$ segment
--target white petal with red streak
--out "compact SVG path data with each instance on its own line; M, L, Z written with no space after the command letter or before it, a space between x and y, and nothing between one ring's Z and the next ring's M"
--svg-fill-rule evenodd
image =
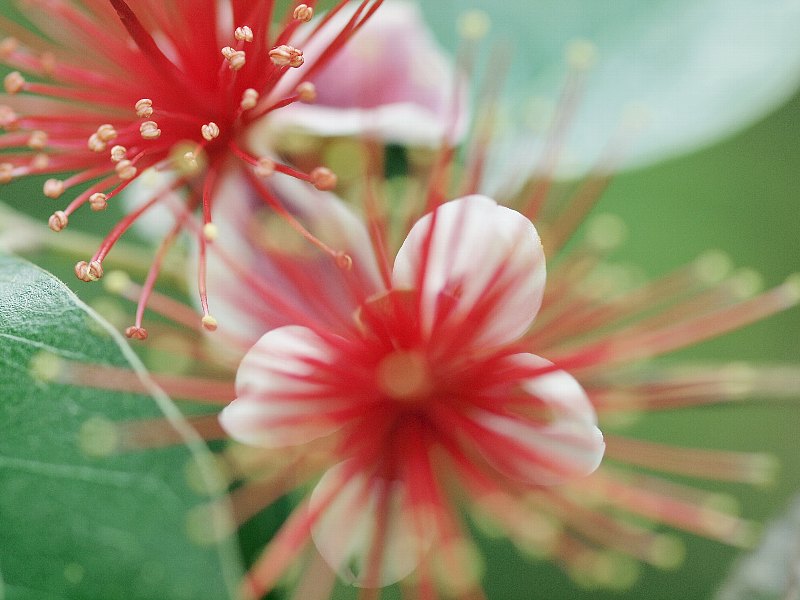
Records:
M546 277L545 258L539 237L532 223L519 212L499 205L487 196L472 195L443 204L432 214L426 215L413 226L396 257L393 274L393 285L399 288L417 288L418 280L422 277L421 323L428 334L434 326L440 293L449 294L457 298L455 307L445 319L449 324L473 329L470 343L471 347L500 345L513 341L523 334L533 320L541 303ZM480 322L474 318L478 314L486 319ZM429 252L425 255L430 237Z
M469 417L486 431L491 438L482 440L478 447L487 460L499 471L512 478L536 485L553 485L590 474L599 466L605 447L602 434L597 426L597 416L587 395L577 380L563 370L557 370L522 381L522 388L533 397L533 406L545 410L548 418L544 420L528 418L522 413L503 414L482 409L473 410ZM520 365L536 369L551 366L550 362L531 354L519 354L511 358Z
M310 376L320 372L320 363L329 363L335 358L335 350L310 329L297 326L287 326L270 331L261 338L246 355L239 366L236 379L237 398L223 410L219 417L221 425L233 439L246 444L271 448L303 444L331 433L340 427L341 423L325 415L333 403L324 393L325 388Z
M409 511L405 488L400 481L388 482L359 472L349 477L354 464L352 459L337 465L326 472L313 491L309 508L312 513L321 511L320 517L312 525L312 537L319 552L332 569L347 583L360 587L383 587L403 579L415 569L431 542L429 531L421 530L416 519ZM379 533L381 520L385 521L383 535ZM380 565L377 573L371 572L375 565Z

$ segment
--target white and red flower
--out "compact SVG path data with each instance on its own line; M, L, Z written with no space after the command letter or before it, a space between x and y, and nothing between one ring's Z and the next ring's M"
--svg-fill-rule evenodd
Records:
M516 343L534 319L545 289L545 259L538 235L526 217L483 196L467 196L441 206L415 223L398 253L391 273L385 270L383 279L351 283L354 312L337 326L289 325L268 331L244 357L236 379L237 398L220 416L223 427L235 441L273 449L310 443L325 436L334 441L329 468L311 495L310 526L317 548L334 570L358 585L373 587L396 581L413 570L430 547L465 539L456 510L456 494L451 486L480 496L488 481L504 490L555 484L591 473L599 464L605 448L592 405L576 380L547 360L520 350ZM322 315L338 311L339 296L314 298L315 302L334 305Z

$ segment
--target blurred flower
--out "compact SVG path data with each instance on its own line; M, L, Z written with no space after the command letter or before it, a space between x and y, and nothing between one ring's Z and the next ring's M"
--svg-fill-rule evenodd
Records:
M316 86L317 98L314 104L296 104L271 116L269 126L277 130L274 135L284 135L287 127L302 129L321 136L368 135L385 141L409 145L438 146L446 134L456 141L462 138L468 123L466 89L459 82L447 56L432 35L416 4L406 0L395 0L384 3L374 19L322 69L308 79ZM341 11L332 20L330 28L342 27L349 16L348 11ZM309 54L315 49L313 43L304 49Z
M117 240L142 214L179 191L188 210L202 209L203 227L197 234L202 256L207 243L217 237L211 212L218 199L217 180L234 164L284 173L326 189L335 187L336 177L323 166L306 173L249 152L246 135L252 124L290 103L314 101L315 89L306 79L319 71L371 17L383 0L365 0L356 7L340 1L315 27L300 27L313 18L313 7L302 3L290 8L278 32L271 32L274 2L240 3L137 2L133 8L123 0L85 5L61 0L38 0L24 14L38 29L27 29L3 17L0 27L7 35L0 45L0 60L13 70L4 78L5 98L0 110L0 126L5 129L0 144L5 150L0 165L0 184L28 175L71 173L66 179L52 177L44 183L44 195L54 199L73 189L81 190L68 206L54 213L48 223L55 232L64 229L74 211L86 204L97 211L148 170L169 170L169 180L139 207L117 223L89 261L80 261L74 269L78 278L89 282L103 276L103 261ZM199 282L205 325L213 329L213 319L209 318L201 264ZM163 241L156 263L183 225L181 219ZM140 326L129 331L132 337L145 336ZM348 18L335 16L347 7ZM302 48L312 48L307 57Z

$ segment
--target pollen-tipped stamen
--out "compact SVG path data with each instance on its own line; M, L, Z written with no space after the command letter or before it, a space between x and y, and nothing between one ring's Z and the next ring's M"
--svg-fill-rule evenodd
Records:
M291 214L274 194L258 179L252 178L254 184L260 192L260 196L270 208L300 235L332 258L339 267L344 270L350 270L352 267L352 259L348 254L341 250L336 250L332 248L315 236L309 231ZM276 165L276 170L283 172L282 165Z

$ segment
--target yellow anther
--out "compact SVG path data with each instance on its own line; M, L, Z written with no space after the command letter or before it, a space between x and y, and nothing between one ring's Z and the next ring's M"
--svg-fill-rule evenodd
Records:
M148 338L148 334L145 328L133 326L128 326L125 331L125 335L130 339L134 339L142 341Z
M303 52L291 46L286 45L282 45L270 50L269 55L271 60L276 66L283 67L287 66L296 68L302 65L304 61Z
M161 131L158 127L157 123L153 121L144 121L140 126L140 133L143 139L150 140L158 139L161 135Z
M206 223L202 228L204 239L208 242L213 242L218 238L219 232L218 228L215 224L211 223Z
M313 17L314 12L312 7L305 4L299 4L295 9L293 13L293 18L299 21L306 22L310 21Z
M4 87L6 92L13 95L21 91L27 82L19 71L14 71L7 74L4 79Z
M96 212L102 211L106 209L108 205L107 201L108 197L106 194L99 192L92 194L89 198L90 209Z
M28 141L28 147L35 150L41 150L46 147L48 139L47 133L40 130L32 131Z
M56 211L50 216L48 220L48 224L51 230L55 232L60 232L67 226L68 222L68 218L66 214L62 211Z
M207 330L212 332L216 330L218 326L218 322L213 316L209 315L204 315L201 320L202 326Z
M267 157L263 157L258 160L257 164L254 169L256 175L262 177L268 177L272 175L275 171L275 164L273 160Z
M87 147L94 152L98 153L104 151L107 146L106 142L103 142L99 137L97 133L93 133L89 138L87 142Z
M104 271L102 265L100 261L95 260L90 262L88 266L88 274L89 278L93 281L101 279L103 277Z
M222 48L222 53L223 55L229 63L229 68L234 71L239 70L246 64L246 55L244 51L237 51L230 47Z
M310 176L312 184L318 189L324 191L328 191L332 190L336 187L338 178L335 173L326 167L317 167L311 171Z
M305 103L313 103L316 99L317 96L316 89L313 83L309 82L303 82L296 87L296 91L299 101Z
M88 261L78 261L74 267L74 272L77 278L82 281L87 282L91 281L88 277Z
M136 102L135 107L136 113L138 117L143 118L149 118L153 113L153 103L151 99L146 98L142 98Z
M119 178L123 180L127 180L131 179L135 177L137 173L137 169L129 159L123 159L117 163L115 169L117 174Z
M43 188L44 195L50 198L56 199L62 195L65 189L64 181L57 179L52 178L45 181Z
M344 271L348 271L352 270L353 262L352 257L348 254L342 251L338 251L335 255L335 260L338 267Z
M219 127L215 122L210 122L202 126L201 129L202 136L205 140L210 141L218 137L220 133Z
M102 264L96 260L89 263L86 261L79 261L75 266L74 271L78 279L87 282L95 281L103 277L103 272Z
M234 36L236 40L241 41L248 42L252 42L254 38L252 29L248 26L240 26L235 29Z
M116 145L112 147L110 152L111 160L116 163L117 163L124 159L127 153L127 148L120 145Z
M243 93L241 101L240 106L242 110L249 110L255 107L258 102L259 98L259 93L255 89L251 88L247 88Z
M114 140L118 136L116 129L110 124L104 124L99 126L96 133L99 139L104 142L109 142Z

